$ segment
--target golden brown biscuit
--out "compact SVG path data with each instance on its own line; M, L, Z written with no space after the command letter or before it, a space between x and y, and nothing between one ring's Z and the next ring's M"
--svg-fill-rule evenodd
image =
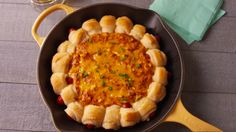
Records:
M72 44L76 45L80 43L84 42L89 39L89 35L88 34L84 29L80 28L81 29L71 31L68 37L68 39Z
M93 125L97 127L101 127L102 125L102 123L104 118L105 112L105 108L101 106L91 105L87 105L86 107L85 105L84 112L82 119L82 123L86 125L89 124L89 125Z
M66 109L65 110L65 111L67 114L68 115L73 119L78 122L82 122L81 121L83 115L83 111L84 111L83 107L80 103L76 102L71 102L73 103L69 103Z
M146 31L146 29L143 25L137 24L135 25L134 25L130 33L130 35L132 35L135 39L139 40L142 39Z
M60 44L57 50L59 52L66 52L71 54L74 53L76 46L77 45L73 44L69 41L64 41L64 42Z
M167 84L168 80L167 81L168 75L168 71L163 67L156 67L153 77L152 77L154 81L160 83L165 86Z
M86 21L82 24L82 28L86 31L87 31L89 35L98 34L96 33L101 33L101 27L97 20L95 19L90 19Z
M148 54L153 65L156 66L160 67L161 66L165 66L167 62L167 59L165 54L161 51L157 49L150 49L145 53Z
M155 48L159 49L159 44L155 37L151 34L147 33L146 32L141 40L140 40L144 47L148 49L157 49Z
M104 32L113 33L115 29L116 25L115 26L116 21L116 18L114 16L110 15L105 15L107 16L103 16L100 21L100 23L99 21L101 28L102 26L102 32Z
M165 85L164 87L161 83L157 82L152 82L149 86L147 94L147 97L154 101L158 103L159 102L164 98L166 94L166 90Z
M62 90L61 92L61 96L63 100L65 105L69 105L68 104L75 101L75 97L77 96L76 90L74 86L75 85L70 84L72 85L69 85Z
M65 53L59 52L60 53L56 53L53 57L52 62L52 71L53 73L57 72L62 73L68 73L69 67L69 62L71 61L72 57L69 53Z
M141 116L142 121L148 121L149 119L150 114L151 114L155 111L156 111L157 108L155 102L146 97L143 98L133 104L133 108L139 112Z
M139 112L135 110L132 108L121 108L120 111L121 118L120 121L122 127L125 127L132 126L139 122L141 117L140 116Z
M118 33L124 33L129 34L133 26L133 24L131 20L127 17L126 16L122 16L122 17L117 18L116 23L116 27L115 32Z
M66 87L68 85L66 81L66 77L67 75L63 73L53 73L50 79L54 92L58 95L60 94L62 89Z
M120 106L116 105L113 105L108 107L107 106L106 111L103 123L103 128L108 129L112 129L116 130L119 129L120 125Z

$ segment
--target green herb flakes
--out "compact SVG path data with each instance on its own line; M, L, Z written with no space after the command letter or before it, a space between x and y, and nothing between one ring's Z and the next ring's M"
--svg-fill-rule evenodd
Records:
M132 86L133 82L134 81L130 78L128 78L128 86Z
M100 79L104 79L106 77L104 75L100 75Z
M85 71L83 70L85 69L81 68L78 70L82 73Z
M124 51L126 50L122 47L118 50L123 51Z
M82 74L82 75L84 78L88 76L89 75L85 70Z
M101 83L102 86L105 86L106 84L104 80L102 80Z
M127 101L129 99L126 97L121 97L121 101Z
M121 62L122 61L126 60L127 57L123 55L123 56L120 57Z
M115 74L116 73L115 70L111 70L110 73Z
M112 86L109 86L108 88L111 92L113 90Z
M124 74L120 73L119 76L123 78L129 78L129 75L125 73Z
M141 64L136 64L135 66L136 68L140 68L141 66Z

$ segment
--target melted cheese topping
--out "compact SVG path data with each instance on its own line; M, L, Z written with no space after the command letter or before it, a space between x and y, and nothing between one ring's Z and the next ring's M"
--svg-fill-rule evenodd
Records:
M145 47L138 41L131 36L126 34L114 33L102 33L91 36L89 40L83 43L79 43L73 56L72 65L69 74L72 78L78 94L77 100L84 105L92 104L102 106L109 106L114 104L121 105L124 103L132 103L147 95L147 89L149 85L152 81L152 76L154 72L154 68L151 63L149 57L146 53Z

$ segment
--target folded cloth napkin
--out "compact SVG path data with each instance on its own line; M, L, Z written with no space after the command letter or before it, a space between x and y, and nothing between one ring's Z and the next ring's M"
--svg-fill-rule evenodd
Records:
M154 0L154 2L150 5L149 9L156 11L169 26L181 37L189 44L196 40L198 41L202 39L205 33L209 27L213 24L221 17L225 14L225 11L224 11L219 8L223 5L223 0Z

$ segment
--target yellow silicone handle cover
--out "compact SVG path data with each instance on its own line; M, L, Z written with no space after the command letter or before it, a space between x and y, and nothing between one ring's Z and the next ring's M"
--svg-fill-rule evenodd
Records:
M65 11L67 15L73 12L75 9L66 5L62 4L56 4L46 9L41 13L40 14L37 18L32 27L32 28L31 32L33 37L40 47L42 45L45 38L45 37L40 36L37 32L39 26L44 19L46 17L53 12L57 10L63 10Z
M221 132L222 130L196 117L187 111L182 102L180 98L179 98L176 103L176 104L173 109L170 113L164 120L163 122L174 122L179 123L185 126L191 130L191 131L212 132Z

